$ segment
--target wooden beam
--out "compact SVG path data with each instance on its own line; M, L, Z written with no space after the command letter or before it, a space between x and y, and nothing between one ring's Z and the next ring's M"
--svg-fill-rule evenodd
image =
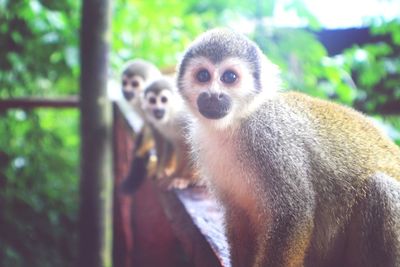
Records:
M132 133L128 128L121 112L115 103L113 110L114 121L113 125L114 153L113 157L114 167L114 188L113 211L113 262L114 266L123 267L132 267L133 263L134 249L134 238L132 226L132 197L129 195L124 195L121 190L121 185L128 174L130 170L131 163L133 159L134 141Z
M166 215L177 237L180 241L191 262L194 267L212 266L219 267L226 267L230 266L228 247L222 222L222 210L208 194L205 188L197 187L182 190L168 191L159 190L158 194Z
M79 233L79 254L77 266L94 267L112 267L112 179L113 175L112 160L112 107L107 95L108 59L110 28L110 14L111 9L109 0L84 0L82 9L80 58L81 62L80 94L81 124L81 159Z
M78 96L69 96L71 97L47 99L34 97L29 97L10 99L0 99L0 110L13 109L21 109L44 108L77 108L79 105L79 100Z

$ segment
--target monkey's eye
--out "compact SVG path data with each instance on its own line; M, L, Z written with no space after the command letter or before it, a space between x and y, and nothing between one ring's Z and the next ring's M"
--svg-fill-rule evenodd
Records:
M238 77L236 73L230 70L225 71L222 75L221 78L220 78L223 83L230 84L234 83L237 79L237 77Z
M156 98L154 97L150 97L149 100L150 103L152 104L156 104Z
M210 81L211 77L209 72L205 69L203 69L198 72L197 71L196 78L200 83L205 83L209 81Z
M127 85L127 81L125 80L122 81L122 86L126 87L125 86Z
M166 103L168 101L167 97L163 96L161 99L161 101L162 103Z
M139 82L135 80L131 82L131 86L134 87L138 87L139 86Z

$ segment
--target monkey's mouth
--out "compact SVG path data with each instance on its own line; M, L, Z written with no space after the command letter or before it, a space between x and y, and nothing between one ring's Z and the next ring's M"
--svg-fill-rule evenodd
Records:
M124 89L123 93L123 97L124 96L127 101L128 99L128 101L133 99L135 97L135 93L131 91L125 91Z
M163 109L154 109L153 112L154 117L159 120L160 120L164 117L165 113L165 110Z
M203 92L198 96L197 100L197 104L199 112L205 117L209 119L220 119L226 116L230 111L232 106L230 97L228 95L221 93L219 94Z

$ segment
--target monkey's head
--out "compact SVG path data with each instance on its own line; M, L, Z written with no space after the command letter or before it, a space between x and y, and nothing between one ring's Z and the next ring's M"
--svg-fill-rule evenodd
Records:
M168 122L173 115L174 117L174 113L181 104L177 90L173 85L171 81L166 78L162 78L153 82L145 89L142 102L142 109L144 110L147 117L153 124L160 124Z
M227 29L213 29L199 36L189 47L183 57L178 70L178 88L189 108L197 118L219 128L223 128L230 125L239 119L246 116L256 108L266 97L274 95L278 86L278 77L277 69L264 55L256 44L243 35Z
M160 71L151 63L147 61L140 59L137 59L127 62L122 73L121 81L122 91L124 98L129 102L134 105L139 105L140 97L144 90L147 85L153 80L160 77L161 75Z

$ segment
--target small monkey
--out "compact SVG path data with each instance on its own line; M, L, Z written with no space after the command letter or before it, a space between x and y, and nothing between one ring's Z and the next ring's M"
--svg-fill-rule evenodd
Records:
M163 142L162 137L158 132L154 130L152 126L148 123L141 107L141 101L144 90L151 82L161 77L161 73L155 65L143 59L136 59L129 61L124 65L121 77L121 88L124 98L130 105L133 111L143 120L144 124L141 130L136 137L134 149L134 153L135 155L128 175L122 184L122 190L126 193L132 193L139 187L142 181L147 175L147 169L146 167L150 158L151 151L156 145L156 152L158 157L161 152L161 147Z
M145 120L145 117L141 108L141 95L146 87L153 81L157 79L162 76L162 75L158 68L151 63L145 60L141 59L135 59L128 62L124 65L121 80L122 92L124 97L132 106L135 112L140 115L143 120Z
M193 117L190 129L190 141L196 163L211 190L224 207L227 233L233 267L290 266L332 267L337 266L351 267L400 266L400 149L377 129L365 116L352 109L294 92L280 92L277 67L270 62L255 43L244 36L228 29L214 29L199 36L187 50L178 68L178 88Z
M171 80L166 77L153 81L145 90L142 102L142 107L146 115L147 119L162 136L167 141L163 150L164 154L160 157L163 161L159 164L158 176L164 176L164 170L174 153L176 157L176 164L174 172L169 177L172 187L176 187L181 188L186 187L194 181L193 173L189 159L189 147L185 139L186 135L187 121L186 113L183 104L182 100ZM177 177L182 178L187 179L178 179Z
M140 116L144 123L144 126L142 130L143 134L143 140L141 143L141 147L138 151L139 154L143 154L153 146L153 142L149 141L154 137L156 144L163 141L158 140L161 138L149 125L146 117L142 109L142 103L141 105L142 96L146 87L155 80L156 80L163 76L156 66L149 62L143 59L135 59L127 62L123 68L121 80L121 86L124 97L129 103L136 114Z

